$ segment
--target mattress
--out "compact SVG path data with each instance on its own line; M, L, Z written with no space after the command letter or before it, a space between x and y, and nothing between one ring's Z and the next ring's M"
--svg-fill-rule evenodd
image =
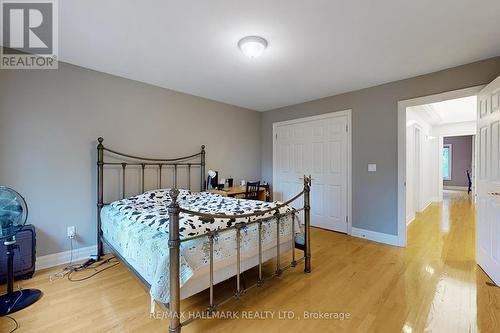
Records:
M114 202L101 210L101 228L105 239L136 271L141 277L151 285L150 292L152 299L168 304L169 298L169 286L168 213L166 209L170 201L167 189L146 192L138 196ZM209 247L208 237L201 237L182 242L180 250L180 271L181 297L185 298L208 287ZM191 193L182 190L178 199L182 208L215 214L242 214L277 207L278 202L271 203L223 197L209 192ZM236 269L236 230L220 231L214 242L214 274L215 284L235 275ZM213 230L218 230L249 219L235 219L231 220L215 219L210 221L200 220L195 216L180 213L180 235L181 239L202 235ZM241 231L241 272L258 265L258 224L252 224ZM262 234L262 244L265 260L276 256L277 223L274 219L263 223ZM291 249L292 237L292 217L288 216L280 219L280 248L283 252ZM302 233L298 217L294 219L296 233ZM281 213L288 211L292 208L286 206L279 209Z

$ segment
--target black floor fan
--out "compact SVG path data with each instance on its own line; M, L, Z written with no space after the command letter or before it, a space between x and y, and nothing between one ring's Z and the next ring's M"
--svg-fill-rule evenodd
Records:
M25 225L28 215L28 209L25 200L19 193L12 189L4 186L0 186L0 240L3 241L7 249L6 255L7 257L7 293L0 296L0 316L4 316L15 312L25 308L39 300L42 294L40 290L36 289L22 289L14 292L14 250L17 248L15 236Z

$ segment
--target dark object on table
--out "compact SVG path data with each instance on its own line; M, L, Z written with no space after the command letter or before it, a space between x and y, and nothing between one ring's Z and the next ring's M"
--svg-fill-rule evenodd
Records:
M233 187L234 180L232 179L234 178L229 178L227 179L228 187Z
M36 251L36 238L35 227L32 225L25 225L16 235L16 241L18 245L18 249L15 254L14 261L14 278L19 279L28 279L32 277L35 271ZM0 245L0 284L4 284L7 280L7 258L5 255L7 249L3 242Z
M466 172L468 180L468 194L472 193L471 192L472 186L472 182L471 175L469 170L466 170Z
M0 316L5 316L23 309L39 300L42 295L41 291L37 289L21 289L14 292L14 251L20 248L16 241L16 236L23 228L26 222L28 215L28 208L25 199L16 191L5 186L0 186L0 238L3 242L6 248L7 268L7 293L0 296Z
M265 192L265 200L266 202L270 202L271 200L270 187L269 183L265 183L259 186L262 188L264 188Z
M247 182L246 187L245 199L256 200L260 199L259 198L259 193L260 181L256 181L258 182Z
M226 184L217 184L216 187L217 190L223 190L225 185Z

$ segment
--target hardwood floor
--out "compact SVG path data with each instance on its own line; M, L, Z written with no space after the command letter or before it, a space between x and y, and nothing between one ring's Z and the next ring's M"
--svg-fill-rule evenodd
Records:
M183 328L183 332L380 332L500 332L500 288L488 285L492 282L475 263L474 209L470 201L465 194L450 193L442 204L433 204L409 226L407 249L397 248L314 228L312 235L313 273L304 275L301 267L286 271L281 278L268 281L261 289L253 288L240 300L227 303L219 311L236 311L240 318L245 311L259 311L260 317L275 315L273 319L210 319L198 320ZM39 272L32 280L20 282L23 287L36 287L43 290L44 296L38 303L13 315L21 325L18 332L167 332L168 319L150 319L148 293L123 265L118 265L88 280L81 282L71 282L65 279L49 282L48 276L59 269ZM204 292L182 302L183 311L194 311L206 305L208 294ZM304 319L304 311L332 313L350 313L350 319ZM217 286L215 296L221 299L231 294L235 282L231 280ZM8 332L13 323L5 318L0 318L0 332ZM278 319L279 311L292 311L294 319ZM255 280L255 270L245 274L246 283ZM266 268L269 273L273 268L271 262Z

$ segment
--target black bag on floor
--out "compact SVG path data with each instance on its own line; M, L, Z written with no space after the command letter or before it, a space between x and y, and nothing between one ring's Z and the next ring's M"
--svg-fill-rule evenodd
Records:
M28 279L32 277L35 271L36 251L36 234L34 225L25 225L22 230L16 234L16 243L19 247L13 251L15 251L14 262L14 273L15 279ZM0 246L0 284L6 283L7 279L7 264L6 247L1 241Z

